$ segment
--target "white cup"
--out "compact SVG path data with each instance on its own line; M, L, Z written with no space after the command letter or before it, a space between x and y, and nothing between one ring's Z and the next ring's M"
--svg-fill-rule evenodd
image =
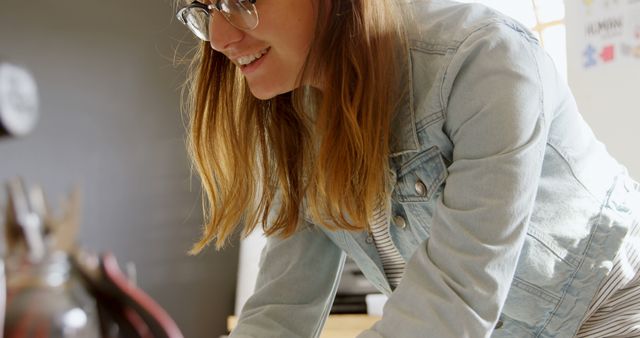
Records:
M382 294L368 294L365 298L367 309L367 314L371 316L376 316L381 317L383 313L383 308L388 298L388 297Z

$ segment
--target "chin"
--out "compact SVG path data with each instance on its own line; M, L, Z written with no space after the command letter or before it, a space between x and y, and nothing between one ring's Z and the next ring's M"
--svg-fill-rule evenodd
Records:
M256 99L263 100L268 100L273 98L279 94L274 93L264 92L257 92L252 90L251 92Z
M249 86L249 88L251 92L254 97L260 100L268 100L273 98L281 94L283 94L291 91L293 88L287 90L278 88L279 89L273 88L257 88L254 86Z

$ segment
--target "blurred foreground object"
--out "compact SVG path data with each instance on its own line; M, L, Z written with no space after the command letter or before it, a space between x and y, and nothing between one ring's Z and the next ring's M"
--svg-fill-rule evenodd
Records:
M76 337L99 338L98 310L95 301L83 284L82 279L73 271L67 252L60 250L54 246L56 222L51 218L41 189L37 187L28 192L21 180L16 179L7 183L8 196L5 228L6 232L7 252L5 256L7 281L6 291L7 299L6 320L3 337ZM63 226L62 221L56 226Z
M174 322L164 310L122 273L113 254L98 256L83 251L76 244L76 237L79 227L79 194L76 188L65 205L62 217L53 217L41 188L35 187L28 191L20 178L7 183L8 196L5 225L6 251L6 304L4 338L30 337L127 338L183 338L182 334Z
M25 68L8 63L0 61L0 137L7 136L22 136L28 134L34 127L38 118L38 114L39 103L36 83L33 77Z

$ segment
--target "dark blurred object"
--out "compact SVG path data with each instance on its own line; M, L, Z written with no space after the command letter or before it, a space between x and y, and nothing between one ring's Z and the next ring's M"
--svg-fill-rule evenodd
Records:
M0 61L0 137L13 136L22 136L28 134L34 127L39 115L38 111L39 103L36 82L30 73L25 68L12 64L6 62Z
M6 323L3 337L8 338L28 337L93 338L99 338L100 334L97 308L95 299L91 295L75 271L71 269L67 256L62 252L57 252L36 263L14 257L16 260L7 259L7 300Z
M183 336L176 324L166 312L150 297L130 281L120 269L114 254L104 254L99 257L78 251L74 258L74 262L77 269L84 277L87 285L98 302L103 338L114 338L145 337L152 338L182 338Z
M341 294L337 294L335 298L331 309L329 314L367 314L366 294L349 295Z
M69 337L98 338L183 338L182 334L175 323L165 311L121 272L114 256L110 254L99 257L80 250L75 239L79 224L79 199L77 190L72 194L62 217L53 218L41 188L36 187L28 191L21 180L16 179L7 183L8 195L5 230L8 251L6 255L7 296L4 334L6 338L20 337L65 338Z
M368 281L359 268L352 259L347 258L342 274L338 290L330 311L331 314L367 314L366 297L367 294L379 293L379 291Z
M85 286L82 279L72 267L66 252L55 249L53 243L55 239L53 231L55 222L50 215L42 190L37 186L28 191L21 180L15 179L7 183L8 196L5 228L7 245L6 264L6 308L4 334L5 338L29 337L100 338L97 304Z

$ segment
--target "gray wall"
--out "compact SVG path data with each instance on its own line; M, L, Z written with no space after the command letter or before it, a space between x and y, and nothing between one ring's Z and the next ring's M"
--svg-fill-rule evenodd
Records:
M48 194L49 199L55 206L75 183L80 183L83 196L83 221L79 238L83 246L93 251L113 251L121 262L133 261L137 267L139 284L171 314L187 337L216 337L225 331L225 319L233 310L237 263L237 245L219 253L211 249L195 258L184 254L199 234L201 215L198 180L191 177L185 150L183 121L179 111L180 89L185 70L172 66L173 53L180 41L193 42L174 18L170 0L54 1L1 0L0 8L0 58L21 64L31 70L39 86L41 102L41 117L33 133L22 139L0 139L0 183L19 174L30 183L40 183ZM4 204L4 191L0 203Z

